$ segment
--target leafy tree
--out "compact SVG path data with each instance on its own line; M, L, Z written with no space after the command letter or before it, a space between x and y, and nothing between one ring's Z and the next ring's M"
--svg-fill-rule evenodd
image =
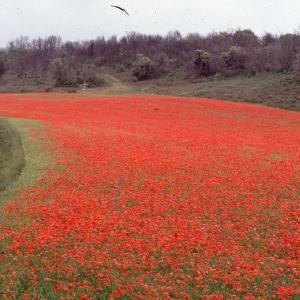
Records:
M152 60L145 56L141 54L137 54L136 59L133 64L133 68L132 73L138 80L142 80L151 78L154 76L155 64Z
M210 68L210 57L209 53L202 50L197 49L194 54L193 57L193 62L195 67L199 70L202 75L205 74L207 74Z
M252 30L248 29L246 30L237 30L233 35L233 39L236 46L244 47L251 46L257 46L259 43L258 38L254 33Z
M285 34L280 36L278 40L279 46L277 49L277 55L278 61L281 66L282 71L290 71L292 68L293 61L295 60L296 55L300 48L300 35L294 34Z
M51 72L53 76L56 81L56 83L61 83L63 79L63 63L61 58L57 58L52 60L50 65L51 71Z

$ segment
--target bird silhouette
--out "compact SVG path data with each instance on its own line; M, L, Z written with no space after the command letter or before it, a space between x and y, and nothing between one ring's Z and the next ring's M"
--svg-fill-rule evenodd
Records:
M111 5L111 6L119 9L123 11L129 16L129 15L125 9L118 6Z

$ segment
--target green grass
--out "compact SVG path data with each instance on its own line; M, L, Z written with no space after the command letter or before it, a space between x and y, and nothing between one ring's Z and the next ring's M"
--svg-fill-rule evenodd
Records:
M21 172L24 166L24 155L21 138L19 133L12 127L8 119L0 118L0 192L4 190L12 184L17 179Z
M8 76L0 78L0 93L28 93L39 92L48 91L52 90L53 83L50 81L39 79L32 78L22 79L12 75L13 76Z
M45 151L44 146L46 139L43 132L43 124L39 122L21 119L9 118L11 119L1 119L2 123L10 124L6 127L9 132L14 132L17 141L19 138L18 147L19 151L15 150L14 158L20 162L17 168L14 176L9 178L5 175L2 184L5 188L4 190L0 191L0 209L3 204L14 200L19 194L21 190L37 184L39 179L45 176L53 165L57 156L50 151ZM3 153L5 148L1 146L0 148L0 152ZM22 154L20 147L20 143L22 143ZM22 172L20 172L22 168Z

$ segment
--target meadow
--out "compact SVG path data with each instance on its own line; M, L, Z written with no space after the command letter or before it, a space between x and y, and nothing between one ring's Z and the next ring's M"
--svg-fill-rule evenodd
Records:
M214 100L163 96L104 96L73 94L39 93L41 94L0 95L0 115L4 116L15 130L20 132L24 151L25 167L14 185L0 193L2 208L0 226L0 294L3 299L217 299L300 299L300 113L245 104Z

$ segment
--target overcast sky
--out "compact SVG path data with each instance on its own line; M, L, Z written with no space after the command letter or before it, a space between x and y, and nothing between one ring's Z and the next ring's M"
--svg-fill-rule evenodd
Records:
M213 32L241 29L251 29L260 37L265 31L276 34L293 33L300 30L300 0L182 0L68 0L0 0L0 47L6 47L7 43L21 36L28 36L30 40L38 37L45 38L51 35L60 36L64 42L69 41L81 41L94 39L100 36L109 37L116 34L119 38L133 31L145 34L157 34L166 35L169 31L179 30L183 36L191 32L197 32L203 35ZM117 5L126 9L130 16L121 11L110 6Z

